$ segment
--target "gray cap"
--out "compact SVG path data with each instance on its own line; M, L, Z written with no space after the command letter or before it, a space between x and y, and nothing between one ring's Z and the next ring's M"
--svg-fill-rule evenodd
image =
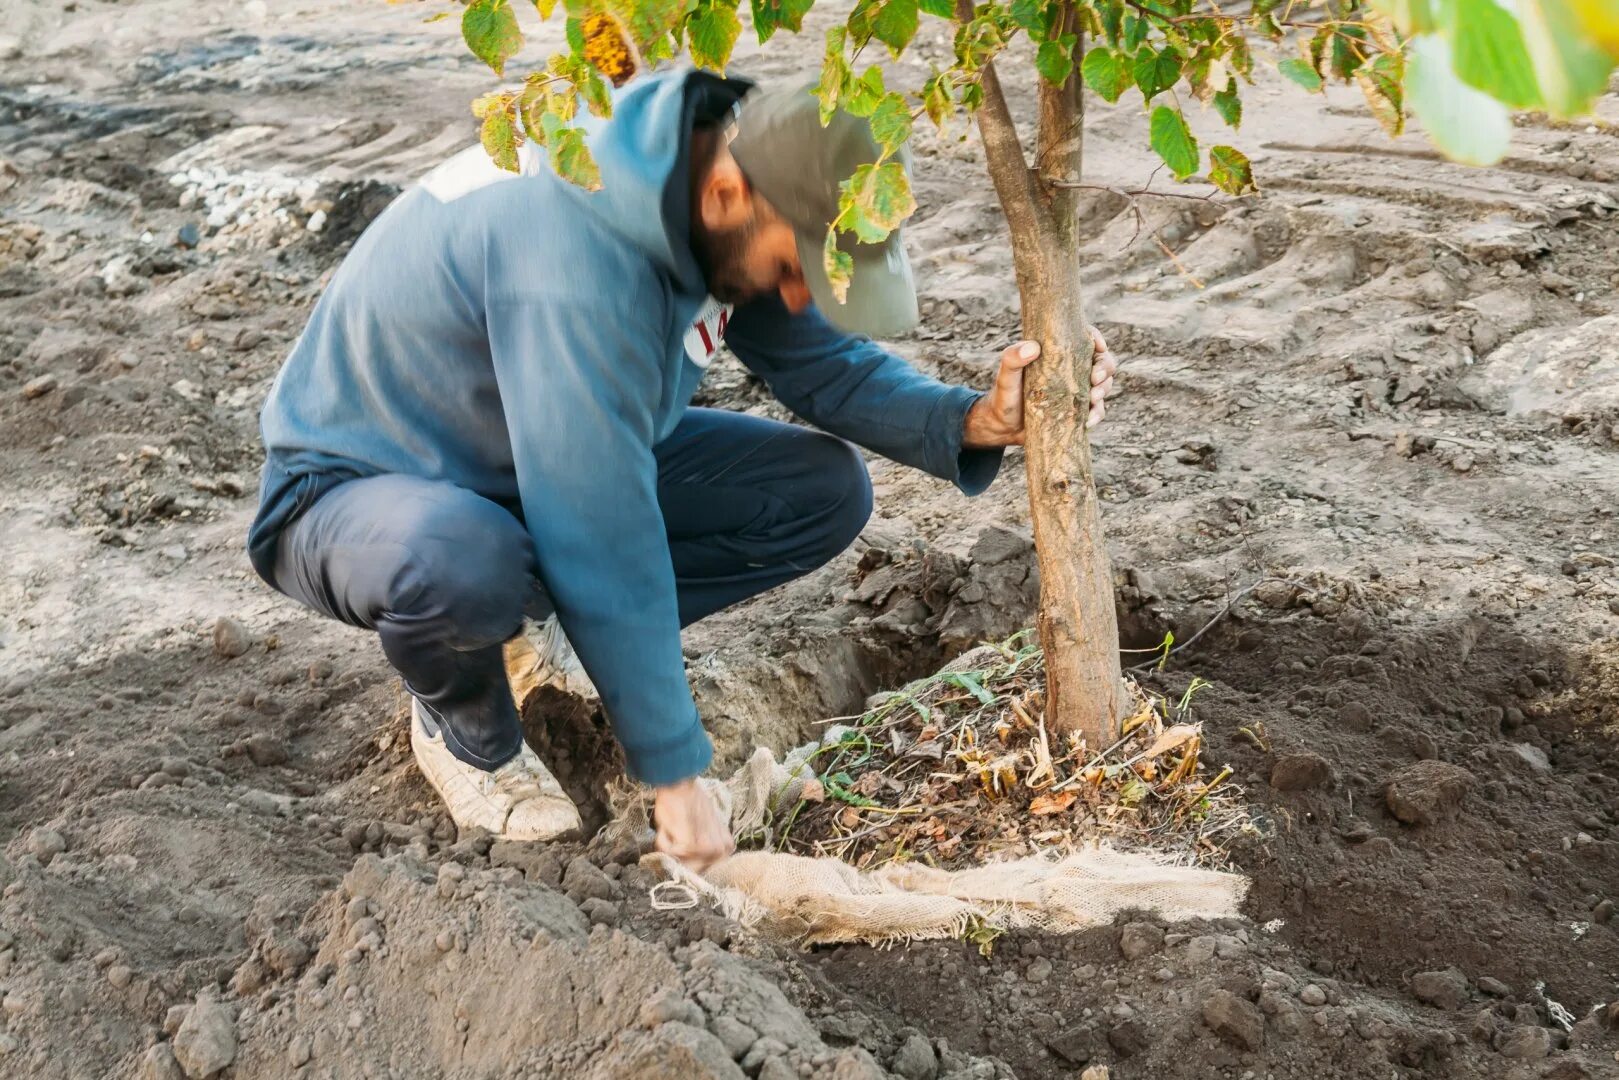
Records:
M839 186L860 167L875 162L882 153L867 120L840 109L823 128L812 86L794 85L752 91L740 101L729 149L750 184L790 223L796 232L804 276L817 306L833 323L849 331L879 337L900 334L914 328L920 316L912 271L897 229L880 244L860 244L852 233L839 233L839 247L854 259L853 279L845 303L837 302L824 270L823 251L827 230L838 214ZM909 174L909 152L903 147L897 156Z

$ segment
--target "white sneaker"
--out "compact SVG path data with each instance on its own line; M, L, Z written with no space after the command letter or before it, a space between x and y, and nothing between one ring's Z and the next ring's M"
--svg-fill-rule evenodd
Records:
M522 633L505 643L504 658L507 672L519 709L534 689L548 684L578 698L593 699L599 695L562 630L554 614L542 623L525 620Z
M501 838L520 841L548 841L582 831L582 822L576 807L525 740L518 755L494 771L486 771L461 761L449 751L441 734L430 733L425 725L421 703L412 699L411 745L420 770L448 807L451 818L461 830L480 827Z

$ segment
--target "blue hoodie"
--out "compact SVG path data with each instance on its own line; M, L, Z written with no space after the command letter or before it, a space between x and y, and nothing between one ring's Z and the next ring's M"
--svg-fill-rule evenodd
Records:
M685 679L671 559L657 496L654 447L675 428L703 374L716 334L798 417L878 453L952 481L971 495L988 486L999 465L1000 451L962 451L963 418L979 393L928 378L866 339L841 333L813 309L794 317L774 295L725 312L709 297L690 245L689 141L693 124L722 114L750 84L683 69L637 80L618 97L611 121L597 123L589 135L604 187L592 194L557 178L527 146L521 175L500 172L473 146L396 200L362 235L329 284L270 392L261 417L267 459L248 549L256 570L272 585L277 535L327 489L350 478L392 473L447 480L520 512L534 543L541 578L565 632L602 697L632 775L650 784L672 783L704 771L712 754Z

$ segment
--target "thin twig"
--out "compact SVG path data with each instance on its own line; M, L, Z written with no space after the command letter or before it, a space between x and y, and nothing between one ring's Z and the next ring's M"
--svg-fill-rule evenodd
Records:
M1170 658L1190 647L1234 609L1235 605L1258 588L1268 583L1279 582L1293 585L1300 588L1308 588L1307 584L1291 578L1275 577L1265 577L1242 589L1229 599L1225 606L1201 628L1185 641L1173 647L1159 660L1145 662L1131 666L1126 670L1137 671L1156 666L1161 667ZM1158 654L1159 649L1152 649L1153 654Z

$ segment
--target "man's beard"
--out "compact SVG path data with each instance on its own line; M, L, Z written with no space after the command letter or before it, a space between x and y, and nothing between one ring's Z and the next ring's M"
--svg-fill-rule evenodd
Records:
M711 295L722 303L740 305L759 291L748 278L744 269L745 255L758 229L757 212L743 224L727 230L709 230L696 221L693 227L693 251Z

